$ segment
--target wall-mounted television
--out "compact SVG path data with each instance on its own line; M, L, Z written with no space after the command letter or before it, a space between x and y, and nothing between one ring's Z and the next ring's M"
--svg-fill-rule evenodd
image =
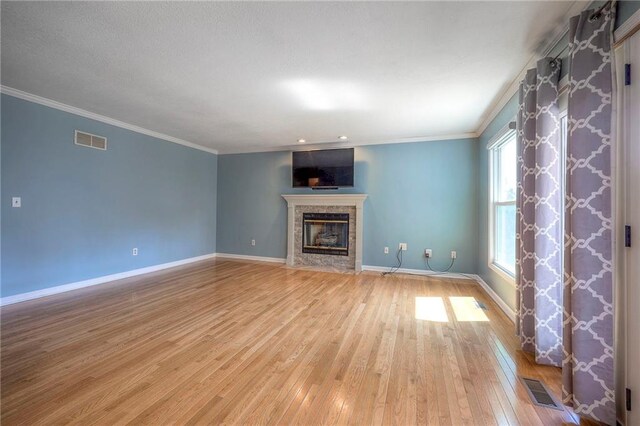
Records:
M354 148L346 148L344 149L334 149L307 151L294 151L292 154L292 187L307 187L319 189L325 188L346 187L352 187L354 184Z

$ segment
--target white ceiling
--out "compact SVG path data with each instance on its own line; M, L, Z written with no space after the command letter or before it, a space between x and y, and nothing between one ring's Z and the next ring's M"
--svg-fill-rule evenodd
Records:
M565 15L574 2L309 2L79 2L1 2L2 74L3 85L224 152L259 151L294 145L299 137L313 143L336 141L339 135L348 135L352 144L395 142L475 133L485 116L535 53L566 23Z

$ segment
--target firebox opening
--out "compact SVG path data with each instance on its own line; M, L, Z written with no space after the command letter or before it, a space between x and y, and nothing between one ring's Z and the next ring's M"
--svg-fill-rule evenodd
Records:
M303 213L303 227L302 252L307 253L348 256L349 247L348 241L349 233L349 213Z

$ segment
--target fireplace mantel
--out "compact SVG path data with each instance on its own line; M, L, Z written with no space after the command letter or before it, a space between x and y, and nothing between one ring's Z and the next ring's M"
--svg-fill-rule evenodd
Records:
M363 245L363 205L368 194L325 194L321 195L309 194L282 194L288 205L287 249L287 265L294 266L294 242L295 212L296 206L352 206L356 208L355 229L355 271L359 273L362 269Z

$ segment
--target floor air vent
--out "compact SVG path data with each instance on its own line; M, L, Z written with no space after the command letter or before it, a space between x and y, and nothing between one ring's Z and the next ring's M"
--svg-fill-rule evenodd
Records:
M536 379L520 377L532 401L535 405L558 410L563 410L562 405L555 399L551 393L542 382Z
M75 133L75 144L87 147L103 150L107 150L107 140L105 137L99 136L76 130Z

